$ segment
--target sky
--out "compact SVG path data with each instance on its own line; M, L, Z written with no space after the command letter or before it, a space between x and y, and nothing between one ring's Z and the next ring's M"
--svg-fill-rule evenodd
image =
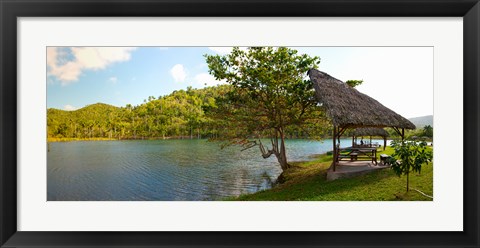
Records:
M208 67L204 59L204 54L228 54L232 47L48 47L46 52L47 74L46 80L47 90L47 108L54 108L66 110L74 110L99 102L121 107L127 104L136 105L142 104L149 96L157 97L167 95L176 90L185 89L189 86L199 88L225 83L217 81L208 72ZM364 81L357 89L375 99L390 109L407 118L429 115L433 115L433 47L291 47L300 53L320 57L321 61L319 69L342 81L355 79Z

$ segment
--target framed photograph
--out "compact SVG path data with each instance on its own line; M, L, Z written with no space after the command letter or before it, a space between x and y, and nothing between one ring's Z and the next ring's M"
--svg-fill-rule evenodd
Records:
M1 200L0 247L137 247L202 246L225 247L274 246L357 247L478 247L478 126L479 42L480 6L477 0L459 2L441 1L356 1L346 2L312 1L142 1L67 1L41 1L2 1L1 55L1 161L0 194Z

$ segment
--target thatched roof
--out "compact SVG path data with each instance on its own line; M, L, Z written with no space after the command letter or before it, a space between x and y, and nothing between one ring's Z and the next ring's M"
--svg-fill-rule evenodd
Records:
M388 132L382 128L356 128L352 133L352 135L357 136L377 136L386 137L388 136Z
M308 73L315 89L317 99L326 109L328 115L332 120L334 125L341 127L393 127L411 129L415 129L415 125L405 118L384 106L374 99L360 92L354 88L339 80L325 73L311 68Z

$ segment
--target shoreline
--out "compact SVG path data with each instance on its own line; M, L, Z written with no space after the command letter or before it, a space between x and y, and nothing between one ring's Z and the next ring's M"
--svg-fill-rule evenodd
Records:
M65 142L84 141L118 141L139 140L204 140L209 138L200 138L200 139L196 137L191 139L189 135L188 137L164 137L166 138L160 137L154 137L134 138L123 138L119 139L115 138L51 138L47 138L47 142Z
M272 188L249 194L242 194L238 196L225 198L224 201L432 201L433 199L425 196L413 190L406 192L405 188L406 176L397 177L391 169L375 171L364 175L331 181L326 180L326 173L332 162L332 155L327 153L313 155L313 160L292 162L292 167L285 174L284 182L273 186ZM428 165L422 166L422 173L413 175L410 180L411 188L417 188L429 195L433 195L433 162L429 162ZM390 155L393 153L393 148L387 147L386 151L382 152Z

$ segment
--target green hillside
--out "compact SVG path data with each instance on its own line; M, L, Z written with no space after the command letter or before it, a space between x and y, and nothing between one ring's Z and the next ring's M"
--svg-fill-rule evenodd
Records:
M51 108L47 110L48 139L91 139L96 138L119 139L137 139L165 137L190 137L211 136L215 131L210 119L205 116L205 111L215 106L215 97L228 90L228 86L220 86L201 89L191 89L175 91L169 95L156 98L151 96L142 104L135 106L128 104L123 108L101 103L93 104L74 111L65 111Z
M96 103L74 111L67 111L51 108L47 110L47 118L48 140L53 141L113 139L155 139L178 138L222 138L235 131L224 119L224 115L216 113L219 104L218 99L227 94L236 94L230 85L221 85L199 89L194 89L190 87L186 90L179 90L165 96L155 97L151 96L144 100L143 104L135 106L128 104L122 108L102 103ZM285 131L288 138L309 137L308 133L320 134L305 128L299 128L292 126ZM223 106L228 106L235 113L236 107L227 102L222 101ZM263 136L261 131L256 135Z
M416 117L408 119L418 128L422 128L425 126L429 125L433 127L433 115L428 115L426 116Z

